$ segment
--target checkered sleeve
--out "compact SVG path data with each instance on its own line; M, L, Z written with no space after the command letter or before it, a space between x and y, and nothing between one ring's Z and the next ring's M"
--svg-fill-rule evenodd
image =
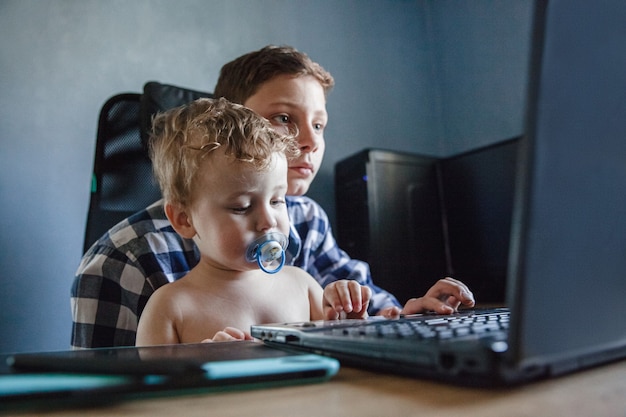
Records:
M368 313L374 315L383 308L400 305L398 301L393 295L374 284L371 275L369 265L365 262L353 259L336 244L326 212L316 202L306 197L288 197L287 201L292 229L292 240L295 240L294 248L289 248L292 252L288 258L291 264L303 268L313 276L323 287L332 282L343 279L352 279L370 288L372 292L372 296Z
M181 238L172 228L162 211L162 207L157 204L130 217L114 227L94 244L84 256L80 264L71 289L72 335L71 345L74 349L134 345L138 320L149 298L156 289L185 275L197 262L198 255L192 242Z
M143 310L148 298L154 290L148 285L139 265L133 262L123 253L113 248L103 246L90 253L83 261L75 278L72 288L71 306L73 323L72 338L72 348L83 348L134 345L139 312ZM123 282L131 285L124 286Z

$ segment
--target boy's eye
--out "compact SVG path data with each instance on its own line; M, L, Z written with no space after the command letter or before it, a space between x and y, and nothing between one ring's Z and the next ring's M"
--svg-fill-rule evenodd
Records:
M285 115L284 114L280 115L274 116L272 120L279 124L286 124L290 123L290 119L288 115Z

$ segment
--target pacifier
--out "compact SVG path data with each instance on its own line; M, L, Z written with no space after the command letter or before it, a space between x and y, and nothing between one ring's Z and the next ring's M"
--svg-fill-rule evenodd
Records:
M272 232L259 237L249 245L246 251L246 260L250 262L257 262L260 269L267 273L272 274L278 272L283 266L285 262L285 250L287 247L288 241L288 237L278 232Z

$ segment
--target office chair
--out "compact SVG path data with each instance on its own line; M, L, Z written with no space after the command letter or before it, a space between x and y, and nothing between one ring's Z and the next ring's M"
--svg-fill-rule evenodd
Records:
M148 153L148 141L152 118L155 113L182 105L201 97L213 97L208 93L174 86L152 81L145 84L143 94L135 93L124 93L115 95L106 101L101 110L98 124L91 193L85 233L83 252L87 251L92 244L117 223L161 198L159 187L153 177L152 166Z

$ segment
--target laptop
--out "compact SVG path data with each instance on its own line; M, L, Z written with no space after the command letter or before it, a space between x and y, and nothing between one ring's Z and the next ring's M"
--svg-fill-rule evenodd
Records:
M314 352L338 358L345 364L466 384L507 385L547 378L626 358L626 170L626 24L626 1L551 0L537 2L535 8L525 136L521 138L516 180L506 287L506 309L466 311L450 316L417 315L393 320L379 319L260 325L252 327L252 335L271 345ZM465 325L478 321L475 329Z

